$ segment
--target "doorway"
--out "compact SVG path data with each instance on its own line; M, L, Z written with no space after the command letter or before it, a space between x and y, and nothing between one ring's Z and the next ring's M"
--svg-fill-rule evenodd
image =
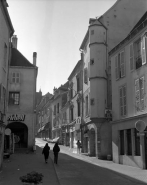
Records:
M15 148L27 148L28 146L28 128L24 123L18 122L11 122L13 123L9 123L6 128L9 128L14 135Z

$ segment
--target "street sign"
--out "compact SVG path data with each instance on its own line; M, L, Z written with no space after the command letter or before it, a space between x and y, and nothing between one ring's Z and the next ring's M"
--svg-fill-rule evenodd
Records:
M139 120L135 123L135 127L139 132L143 132L145 130L146 126L145 122L141 120Z

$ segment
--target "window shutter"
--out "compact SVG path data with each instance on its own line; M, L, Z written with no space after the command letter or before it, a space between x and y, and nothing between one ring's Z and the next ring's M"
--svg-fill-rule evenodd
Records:
M140 109L143 110L144 110L144 77L140 78L139 82L140 88Z
M120 91L120 115L123 116L123 90L121 86Z
M123 103L124 111L123 109L124 117L126 115L127 111L127 103L126 90L126 86L124 86L123 89Z
M116 80L119 78L118 73L118 56L116 54L115 59L115 70Z
M141 43L141 49L142 61L142 65L146 64L146 55L145 42L145 37L143 37Z
M121 77L124 77L125 75L125 65L124 56L124 52L125 51L121 52L120 56L120 60L121 72Z
M131 44L130 47L130 70L132 71L134 68L134 62L133 49L133 44Z
M136 111L139 111L140 109L140 92L139 83L139 79L135 80L135 98L136 98L135 102L136 106Z

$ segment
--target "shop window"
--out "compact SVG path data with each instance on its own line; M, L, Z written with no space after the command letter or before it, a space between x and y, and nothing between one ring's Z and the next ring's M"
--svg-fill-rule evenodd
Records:
M125 148L124 141L124 130L120 130L120 155L124 155Z
M135 154L136 156L140 156L140 136L138 134L139 132L135 129L134 128L135 132L134 134L135 138Z
M132 155L132 140L131 133L131 129L127 129L129 130L126 130L127 140L127 155Z
M9 92L9 104L12 105L19 105L20 101L20 93L18 92Z

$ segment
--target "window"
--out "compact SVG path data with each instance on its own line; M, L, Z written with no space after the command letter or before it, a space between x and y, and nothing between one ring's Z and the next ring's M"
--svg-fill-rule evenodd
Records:
M117 80L125 76L125 64L124 55L124 51L123 51L119 53L115 56L115 70L116 80Z
M87 84L88 84L88 71L86 67L84 70L84 83Z
M72 122L74 118L73 117L73 108L70 108L70 112L71 120Z
M77 102L78 112L78 118L81 114L80 107L80 102Z
M91 59L90 61L90 65L93 65L94 63L94 59Z
M140 156L140 136L137 134L139 133L135 128L134 130L135 144L135 154L136 156Z
M77 77L77 91L80 91L80 79L81 78Z
M129 130L126 130L127 136L127 153L128 155L132 155L132 144L131 133L131 129L127 129Z
M9 92L9 104L12 105L19 105L20 101L20 93L18 92Z
M56 115L56 105L54 105L54 115Z
M57 113L59 113L59 102L57 105Z
M16 72L12 73L12 83L20 83L20 73L19 72Z
M91 98L90 102L92 106L93 104L94 106L94 98Z
M144 92L145 94L144 89L144 77L142 77L136 80L135 81L135 103L136 111L138 112L139 111L143 111L144 109Z
M146 64L146 39L147 39L145 36L139 39L135 42L134 43L134 47L132 46L130 46L130 55L131 55L133 54L133 50L134 48L134 56L135 64L135 66L133 61L133 64L135 68L136 69L140 68L142 65ZM130 65L132 65L131 62Z
M85 108L86 112L85 113L87 117L88 113L88 97L87 95L85 99L86 105L85 104L86 107Z
M91 30L91 35L94 35L94 30Z
M126 95L126 86L122 86L119 90L120 94L120 115L122 116L126 116L127 112L126 103L127 102Z
M131 44L130 47L130 70L132 71L134 68L134 61L133 48L133 44Z
M7 53L8 49L7 51L7 45L5 43L4 50L4 68L6 68L7 62Z
M124 155L124 146L125 148L124 141L124 130L120 130L120 155Z

